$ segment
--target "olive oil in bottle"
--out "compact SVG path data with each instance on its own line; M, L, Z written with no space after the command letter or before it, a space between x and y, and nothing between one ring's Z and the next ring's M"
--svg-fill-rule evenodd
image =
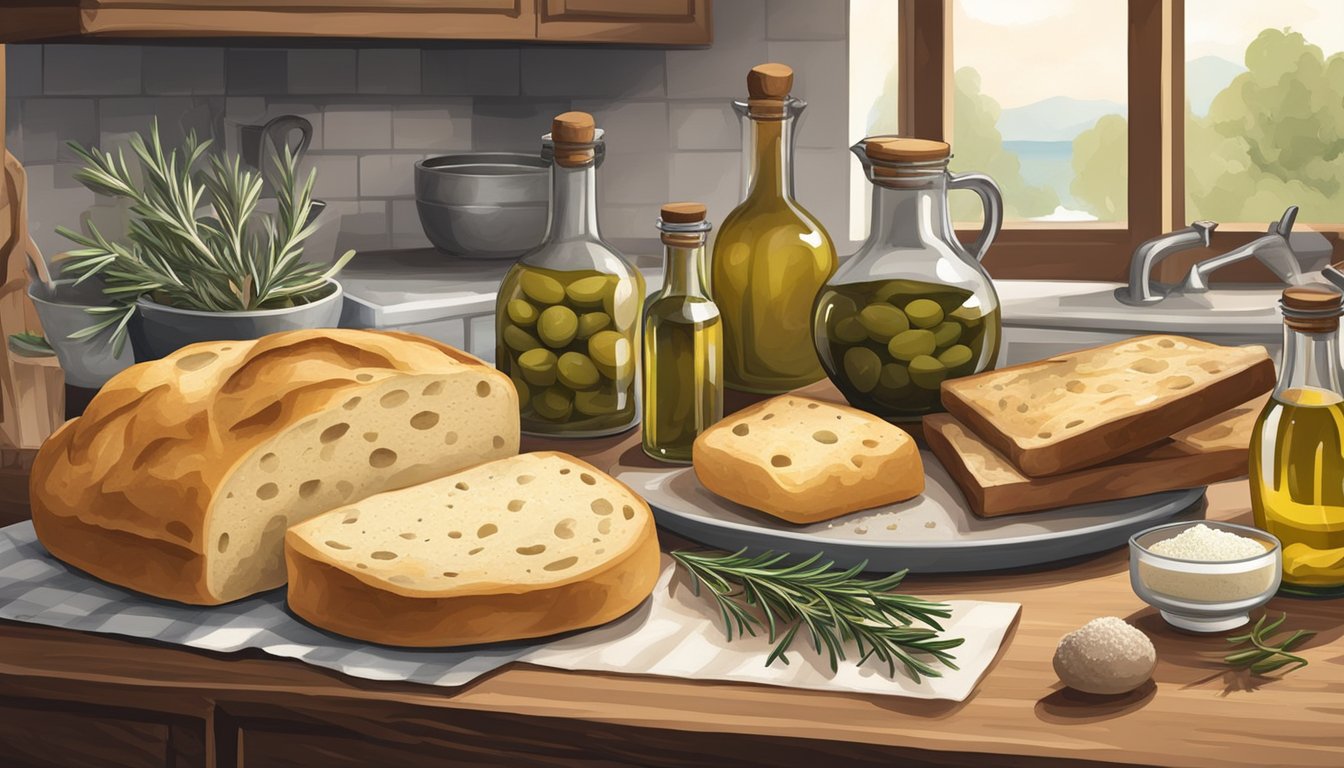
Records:
M743 201L725 218L713 249L711 283L713 299L724 317L725 384L733 389L768 394L782 393L819 380L824 375L812 342L812 305L819 289L835 273L838 262L833 242L819 222L793 199L792 141L794 125L805 104L789 97L793 79L792 69L782 64L763 64L752 69L748 76L749 100L734 105L748 122L750 140L746 160L751 165L750 184Z
M1338 331L1342 296L1325 284L1286 288L1281 299L1285 323L1285 341L1279 382L1257 423L1250 446L1251 499L1256 525L1279 539L1283 547L1283 591L1317 595L1344 595L1344 392L1341 388Z
M674 463L690 463L695 437L723 417L723 395L722 326L718 309L708 296L702 283L705 240L710 227L703 204L687 202L663 205L658 225L665 248L665 280L663 290L653 298L645 312L643 334L643 451L654 459Z

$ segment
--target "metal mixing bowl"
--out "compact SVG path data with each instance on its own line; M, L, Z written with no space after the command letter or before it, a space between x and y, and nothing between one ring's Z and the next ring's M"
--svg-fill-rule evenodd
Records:
M460 153L431 158L415 163L416 202L421 222L428 239L442 252L462 257L494 259L516 258L540 244L545 235L550 195L549 165L539 156L516 153Z

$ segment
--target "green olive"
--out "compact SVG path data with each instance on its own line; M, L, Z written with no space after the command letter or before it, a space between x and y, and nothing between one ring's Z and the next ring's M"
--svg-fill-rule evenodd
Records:
M912 381L918 387L929 390L936 389L947 376L947 368L935 357L928 355L919 355L910 361L909 374Z
M973 329L981 325L985 315L980 313L975 309L962 306L949 313L949 317L959 322L967 329Z
M851 385L860 392L866 393L872 391L877 385L881 373L882 363L877 353L865 347L852 347L844 354L843 365L845 374Z
M520 278L520 284L523 291L526 296L536 302L545 305L557 304L563 300L565 295L565 289L559 281L547 275L532 271L524 271Z
M858 343L868 338L868 333L858 318L850 316L840 319L834 324L833 335L836 340L848 344Z
M888 352L895 360L907 362L920 355L931 355L936 347L934 333L928 330L912 329L898 334L891 339L888 345Z
M528 302L522 299L515 299L507 303L506 311L507 315L512 322L518 326L529 327L533 325L537 320L539 314L536 308Z
M528 402L530 398L530 387L520 376L514 375L511 380L516 390L518 397L519 404L524 404Z
M908 281L900 280L892 280L874 293L874 301L903 305L909 301L911 297L917 297L922 292Z
M503 329L502 338L505 345L516 352L524 352L542 346L538 340L526 331L516 326L508 325Z
M910 384L911 378L906 366L896 363L890 363L882 366L878 384L882 388L888 390L901 390Z
M550 307L542 311L537 322L537 334L546 345L555 348L560 348L569 344L574 338L577 332L578 324L578 319L574 311L565 306L558 305Z
M950 347L938 355L937 359L950 371L954 371L970 363L974 355L970 347L958 344Z
M565 292L569 299L576 304L584 306L596 306L601 304L608 290L609 284L613 278L605 275L597 275L578 279L571 283L565 288Z
M582 414L589 416L600 416L615 413L618 408L619 400L617 393L600 389L576 392L574 396L574 407Z
M523 353L518 358L518 364L524 379L530 384L538 386L548 386L554 383L557 376L556 365L557 359L555 354L549 350L542 348L536 348Z
M569 418L572 412L573 404L573 398L571 393L562 387L554 386L544 389L531 400L533 410L543 418L554 421L561 421Z
M597 332L606 328L610 325L611 317L602 311L584 313L578 317L577 338L582 339L587 339Z
M567 352L560 356L557 362L558 375L560 383L574 390L580 390L589 389L597 385L600 377L597 368L587 356L577 352Z
M910 324L918 328L929 329L935 327L943 321L944 314L942 309L936 301L921 298L910 302L905 308Z
M933 331L936 347L940 349L956 343L961 338L962 328L960 324L952 321L945 321L936 326Z
M894 336L908 329L910 324L905 314L899 309L889 304L881 303L875 303L867 306L859 312L859 321L871 339L878 342L885 343Z
M634 363L631 341L617 331L603 330L593 335L588 341L588 352L592 362L603 376L616 381L624 380L633 374Z

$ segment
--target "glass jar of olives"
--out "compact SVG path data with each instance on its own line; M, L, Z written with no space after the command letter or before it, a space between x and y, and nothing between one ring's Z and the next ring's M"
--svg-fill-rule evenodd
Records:
M852 405L891 420L915 419L941 409L939 390L944 380L990 369L997 359L1001 333L999 300L989 277L979 262L1001 226L1002 206L999 190L989 177L979 174L950 175L946 170L950 152L945 142L873 136L852 147L874 187L869 237L818 295L814 307L814 343L827 374ZM981 195L986 221L979 239L968 252L955 237L946 208L947 190L965 187Z
M599 236L594 175L602 147L601 132L587 113L569 112L555 117L551 133L543 138L545 152L552 158L552 196L548 232L541 246L521 258L503 279L496 304L497 367L511 377L519 393L522 432L535 435L589 437L620 433L640 423L637 378L641 315L646 289L643 276Z

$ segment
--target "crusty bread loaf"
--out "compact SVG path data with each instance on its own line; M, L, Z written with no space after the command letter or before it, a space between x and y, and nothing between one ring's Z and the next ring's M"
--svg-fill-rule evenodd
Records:
M1056 474L1091 466L1139 449L1224 412L1273 388L1276 377L1272 362L1262 347L1225 347L1179 336L1151 335L942 383L942 401L948 412L1010 460L1023 474L1035 477Z
M405 646L452 646L544 636L603 624L632 610L650 594L660 572L655 524L647 504L630 489L591 466L563 453L543 452L500 459L421 485L381 494L294 526L286 536L289 608L312 624L339 634L376 643Z
M519 429L517 394L508 378L474 357L427 339L404 334L329 329L280 333L255 341L202 343L186 347L165 358L132 366L109 381L79 418L67 423L41 447L31 474L33 524L41 541L53 555L102 579L152 595L194 604L218 604L284 584L283 535L289 524L375 493L419 483L476 463L518 453Z
M782 395L736 412L702 433L693 444L693 469L705 488L732 501L793 523L804 524L827 520L856 511L912 498L923 492L925 477L917 446L906 432L879 418L850 407L794 395Z
M1254 424L1267 398L1263 396L1205 422L1189 428L1155 444L1100 465L1048 477L1032 478L1023 475L1005 458L949 414L935 414L924 418L924 430L929 447L964 493L972 510L981 516L992 517L1132 497L1178 489L1195 487L1243 476L1247 471L1249 441Z

